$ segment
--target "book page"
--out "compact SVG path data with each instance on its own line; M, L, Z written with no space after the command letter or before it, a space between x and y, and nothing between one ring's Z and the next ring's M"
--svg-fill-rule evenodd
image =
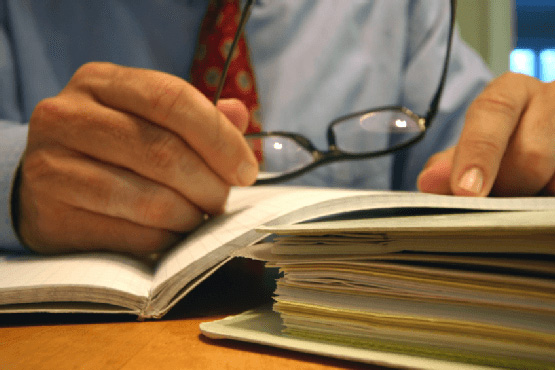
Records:
M257 228L261 232L267 232L282 235L288 234L299 235L323 235L327 234L344 235L354 238L369 238L372 233L386 233L390 236L398 236L409 235L413 237L444 236L467 235L485 235L492 237L499 235L507 236L548 234L555 239L555 209L553 210L531 211L512 211L450 214L405 216L401 217L367 218L304 223L305 224L264 226Z
M282 223L295 222L316 216L325 215L330 212L330 206L325 203L332 201L331 211L336 212L340 207L348 209L350 205L343 205L335 200L363 193L367 196L376 192L350 190L297 187L262 187L238 188L232 189L225 214L215 217L198 229L163 257L157 269L153 286L152 298L156 299L162 294L161 302L157 304L161 308L187 284L212 267L230 256L233 251L260 240L265 236L256 232L255 228L263 224L274 222Z
M198 229L172 250L162 259L157 269L153 286L153 300L160 299L159 306L164 306L186 285L195 279L206 270L227 258L239 249L262 239L271 232L269 228L266 233L257 233L255 229L262 225L289 224L343 212L365 210L415 207L432 208L453 208L487 210L555 210L555 198L487 198L459 197L407 192L373 191L301 187L259 186L261 187L235 188L231 191L226 213L211 220Z
M380 254L405 251L442 252L489 252L555 254L555 211L503 211L499 212L463 213L457 214L355 219L351 220L339 220L291 225L268 226L259 228L260 231L292 236L274 238L273 254L335 255L340 254ZM472 243L468 243L468 238L472 238Z
M149 267L138 261L125 256L105 253L94 253L57 256L17 255L0 255L0 304L4 305L13 304L49 302L99 302L131 308L135 311L140 310L146 301L152 278L152 272Z

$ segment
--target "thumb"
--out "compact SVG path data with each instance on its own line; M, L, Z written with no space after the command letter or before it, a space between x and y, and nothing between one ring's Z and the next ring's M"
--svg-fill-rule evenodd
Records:
M235 126L243 133L246 131L248 124L249 118L249 114L248 110L244 104L240 100L236 99L222 99L217 102L217 107L233 124Z
M454 146L442 152L436 154L430 158L419 175L417 181L417 187L422 192L448 195L452 195L450 180L454 155Z
M465 124L459 140L453 162L451 183L454 194L470 196L487 196L493 187L499 172L503 160L512 140L519 128L520 119L530 100L536 92L540 83L535 79L528 76L512 73L507 73L492 81L467 109Z

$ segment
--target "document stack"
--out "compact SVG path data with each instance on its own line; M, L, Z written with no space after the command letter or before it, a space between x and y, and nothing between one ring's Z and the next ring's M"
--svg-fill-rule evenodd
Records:
M318 222L284 226L265 227L260 230L278 235L269 247L272 255L269 267L279 267L282 275L277 284L274 309L282 317L284 336L319 343L337 344L334 350L341 352L341 348L353 348L408 356L403 361L398 357L393 363L412 366L408 357L429 358L477 368L543 369L555 367L555 213L551 211L526 212L470 212Z

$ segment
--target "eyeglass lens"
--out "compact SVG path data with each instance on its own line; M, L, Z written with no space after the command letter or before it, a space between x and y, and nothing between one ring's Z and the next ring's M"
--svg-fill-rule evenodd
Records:
M399 110L384 110L382 111L375 111L347 118L337 122L332 126L333 134L336 140L335 145L337 149L343 152L351 154L359 154L385 151L393 146L408 142L412 140L420 134L424 129L419 123L418 118Z
M314 160L313 155L293 139L285 136L275 135L269 135L261 137L246 137L247 142L256 154L259 160L259 172L258 179L269 179L281 176L295 171L310 165Z
M423 133L424 127L418 122L419 118L399 110L384 110L370 112L342 119L333 123L331 127L335 140L335 148L344 153L360 155L384 151L394 146L410 142ZM259 179L266 179L278 177L306 167L315 161L317 157L302 145L292 138L280 135L271 134L263 137L247 137L247 141L259 158L260 168Z

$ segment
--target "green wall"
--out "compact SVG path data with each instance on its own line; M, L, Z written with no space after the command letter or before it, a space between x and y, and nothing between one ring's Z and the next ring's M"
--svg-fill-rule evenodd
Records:
M513 44L514 0L457 0L457 18L462 38L481 55L490 67L494 74L498 75L509 69L509 55L513 48Z

